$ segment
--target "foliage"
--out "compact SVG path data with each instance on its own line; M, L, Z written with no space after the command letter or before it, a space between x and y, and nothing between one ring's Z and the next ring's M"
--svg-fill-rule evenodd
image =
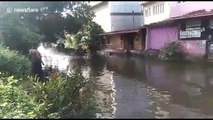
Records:
M5 26L7 26L3 32L4 41L3 42L5 45L10 47L11 49L20 51L21 52L25 54L27 54L29 49L31 48L33 44L37 44L41 42L44 37L35 32L37 30L33 30L33 27L28 25L29 24L24 23L19 17L21 17L17 14L12 14L14 15L8 15L4 16L4 20L6 21Z
M80 116L89 117L93 118L95 114L92 112L93 114L89 114L89 115L86 113L93 111L95 110L94 99L90 96L85 97L85 99L78 100L80 99L79 94L79 90L83 87L85 86L86 81L84 77L80 74L74 74L71 76L66 78L65 76L59 75L58 76L58 77L52 79L45 85L40 84L40 88L39 86L34 93L36 93L35 96L39 96L39 94L43 96L39 97L41 98L45 101L46 101L49 106L48 111L48 117L51 118L71 118ZM44 91L45 95L42 95L42 91ZM90 103L94 102L93 103L93 104Z
M20 17L22 17L22 21L23 21L29 25L33 25L39 28L39 35L43 34L45 35L45 39L43 39L47 42L56 42L58 37L64 37L64 30L68 31L70 33L76 34L83 26L93 19L94 15L94 14L91 10L91 6L86 3L88 2L80 1L53 1L49 2L3 2L4 6L0 6L0 7L4 7L7 6L5 9L8 7L11 8L28 8L29 6L32 8L36 8L40 10L38 12L28 13L22 13L21 12ZM62 15L62 12L64 12L64 10L69 10L71 11L65 13L66 17ZM11 14L13 13L8 13L7 16L15 16L13 15L18 13Z
M18 81L18 80L13 77L14 76L5 77L1 72L0 77L1 75L0 86L0 95L1 93L0 102L0 118L9 119L15 118L18 119L23 118L21 119L32 118L38 118L41 116L42 116L43 111L46 109L45 102L40 102L36 101L36 96L32 96L27 93L28 92L24 90L23 87L19 86L16 85Z
M69 77L60 74L55 78L49 80L49 82L45 83L34 82L36 78L31 79L27 78L25 81L28 83L24 85L22 81L11 76L7 77L7 75L0 73L1 80L0 83L1 94L0 103L0 118L84 118L82 117L89 118L95 118L96 108L96 102L94 98L90 93L92 89L87 89L87 94L80 97L79 92L82 87L88 87L93 88L87 84L85 78L80 74L74 74Z
M65 47L69 48L73 48L82 49L88 51L95 50L99 44L101 39L101 36L99 34L103 33L103 28L102 30L101 26L94 22L89 22L83 29L83 30L78 32L76 35L66 36L67 38L65 43Z
M1 45L0 46L0 70L3 71L7 72L12 75L21 76L29 75L30 67L30 63L28 59L23 55L19 54L17 51L11 50L10 49L5 47Z
M173 42L175 41L167 43L164 45L164 46L160 51L159 57L161 60L168 61L175 61L182 60L184 59L184 55L185 55L182 49L182 47L180 43L178 42Z

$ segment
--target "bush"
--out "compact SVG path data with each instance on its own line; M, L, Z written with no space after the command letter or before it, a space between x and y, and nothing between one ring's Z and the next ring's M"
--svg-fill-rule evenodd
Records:
M29 75L30 71L30 62L27 58L27 57L18 53L17 51L11 50L10 49L5 47L1 45L0 46L0 69L1 71L8 72L10 75L21 76Z
M94 22L89 22L89 23L85 25L81 31L80 31L75 35L70 35L66 36L65 45L66 49L67 48L82 49L83 51L92 52L96 51L99 47L101 39L101 36L99 34L103 33L103 28L102 30L101 26Z
M183 60L185 55L185 53L183 52L181 44L178 42L173 41L173 42L166 43L163 48L162 47L159 54L159 58L164 61L176 61Z
M14 118L18 119L23 118L21 119L32 118L40 118L40 115L41 117L44 110L45 110L47 106L44 105L46 105L45 102L39 102L36 100L36 96L32 96L27 93L28 92L24 90L22 86L20 86L16 85L19 80L16 79L12 76L6 77L4 74L0 73L0 79L1 77L0 84L0 95L1 93L0 102L0 118L7 118L11 119Z
M87 94L83 97L79 96L79 90L83 87L91 84L86 84L86 79L80 74L75 74L70 77L68 77L61 75L57 76L56 78L50 79L50 81L44 84L37 82L33 82L36 78L31 79L29 78L24 80L27 84L23 85L23 80L16 79L12 76L7 77L5 74L0 73L0 95L1 93L0 102L0 118L40 118L84 118L82 117L89 118L95 118L96 108L96 102L94 98L91 94ZM89 93L91 89L87 89L87 93Z

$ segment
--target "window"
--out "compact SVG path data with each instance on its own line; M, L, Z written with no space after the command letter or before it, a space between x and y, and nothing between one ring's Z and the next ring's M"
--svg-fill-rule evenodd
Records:
M206 30L203 28L201 28L201 21L199 20L189 20L185 22L185 23L186 24L182 23L180 33L180 39L191 38L201 38L201 33Z
M157 6L153 6L153 15L156 15L157 13Z
M150 7L144 9L145 14L145 18L146 17L153 15L157 15L163 13L164 13L164 3L163 3Z
M201 27L201 21L199 20L189 20L187 21L186 22L186 30L188 28Z
M148 11L149 10L145 9L144 12L145 17L149 16L148 15Z
M164 3L159 6L161 6L160 9L161 7L160 13L164 13Z
M151 7L149 7L148 10L148 16L151 16Z

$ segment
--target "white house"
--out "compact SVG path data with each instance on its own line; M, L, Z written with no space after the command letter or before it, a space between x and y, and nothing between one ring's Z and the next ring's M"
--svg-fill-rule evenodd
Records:
M100 1L95 3L91 2L90 3L93 7L93 11L94 11L96 16L93 20L97 23L101 25L105 32L115 31L119 30L132 29L137 28L143 25L142 17L143 17L142 13L142 9L140 4L139 3L141 2L133 1L105 1Z
M157 22L165 20L169 18L170 18L171 6L173 4L177 3L177 1L173 2L174 1L164 1L166 2L162 1L143 1L145 2L141 2L142 7L144 10L144 24L146 25Z

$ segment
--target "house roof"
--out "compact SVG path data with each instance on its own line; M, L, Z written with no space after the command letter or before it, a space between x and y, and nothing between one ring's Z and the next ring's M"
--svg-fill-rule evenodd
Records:
M171 20L179 20L183 19L196 18L209 16L213 16L213 10L209 11L204 10L206 9L201 9L203 10L194 11L184 15L176 17L172 17Z
M98 35L111 35L120 34L131 33L135 33L139 32L140 29L141 31L142 27L134 29L129 29L116 31L106 32Z
M148 27L161 25L165 25L166 24L167 25L174 22L175 21L169 18L167 19L166 19L162 21L157 22L148 24L149 25L144 25L144 27Z

